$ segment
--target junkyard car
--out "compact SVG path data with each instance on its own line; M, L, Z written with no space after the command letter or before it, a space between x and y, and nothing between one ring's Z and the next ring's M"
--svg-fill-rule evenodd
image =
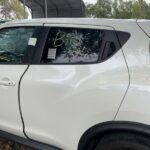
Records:
M12 21L5 23L0 26L0 137L13 140L22 144L24 144L36 149L47 150L56 150L60 149L67 150L150 150L150 45L150 21L140 20L87 19L36 19L32 20Z

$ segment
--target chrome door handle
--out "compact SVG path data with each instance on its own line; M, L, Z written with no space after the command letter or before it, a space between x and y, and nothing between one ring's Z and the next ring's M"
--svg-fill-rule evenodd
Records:
M0 85L7 86L15 86L16 85L15 82L11 81L0 81Z

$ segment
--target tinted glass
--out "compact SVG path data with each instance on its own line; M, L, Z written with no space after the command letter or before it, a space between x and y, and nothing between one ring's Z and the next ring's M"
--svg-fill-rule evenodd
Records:
M86 29L65 28L64 28L51 28L50 32L48 36L44 52L42 61L45 63L65 63L69 64L74 63L88 63L97 62L99 57L99 52L101 48L103 39L104 33L102 30Z
M23 60L28 44L29 38L32 37L33 31L34 33L34 28L28 28L20 27L18 28L8 28L0 30L0 63L13 64L20 64L24 61Z

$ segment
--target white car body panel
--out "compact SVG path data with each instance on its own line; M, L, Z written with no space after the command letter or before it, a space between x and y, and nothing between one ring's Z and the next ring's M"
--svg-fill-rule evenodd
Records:
M28 66L29 65L24 65L0 64L0 83L2 80L2 82L6 80L6 81L10 81L9 80L15 83L15 86L12 86L12 87L0 85L0 96L1 94L0 103L3 105L0 105L0 129L1 131L5 131L12 134L22 137L26 137L25 136L23 132L23 126L20 114L19 103L19 98L18 91L20 78L21 78L23 74L26 70ZM0 25L0 29L17 27L28 26L42 26L42 23L32 24L33 23L27 24L15 23L15 24L11 22L7 22Z
M81 65L31 65L29 68L22 81L21 88L21 96L22 112L24 117L24 121L26 125L25 131L28 136L32 139L56 146L66 150L77 150L78 143L82 135L87 129L96 124L102 122L113 120L116 114L120 104L123 99L129 84L129 76L125 60L121 49L113 57L106 61L102 63L97 64ZM94 27L100 29L105 29L114 30L109 27ZM45 26L51 26L50 24ZM54 26L60 26L59 24ZM40 122L38 121L40 116Z
M24 137L24 135L22 131L23 130L22 123L20 116L18 101L18 93L19 81L22 75L26 69L27 67L27 65L0 65L0 82L5 82L3 81L9 82L9 80L15 83L15 86L6 86L0 85L0 96L1 94L0 101L1 105L0 106L0 130L9 132L10 133L23 137Z
M148 20L138 20L137 22L138 24L146 34L150 37L150 21Z
M9 21L11 22L7 22L0 25L0 29L3 28L12 27L16 27L29 26L36 26L34 27L39 26L43 26L43 23L38 23L40 22L34 23L29 22L31 23L23 23L19 22L13 23L15 21Z
M121 107L117 116L116 120L130 121L135 122L150 124L150 118L149 120L150 112L150 108L149 110L150 102L150 74L150 53L149 48L150 38L137 26L132 27L130 26L125 26L117 28L118 29L130 32L131 33L131 37L127 44L123 45L123 50L127 61L130 73L130 86L124 101Z
M149 21L139 20L137 25L137 20L125 20L103 19L52 19L34 19L31 24L31 20L13 21L1 25L0 28L6 27L25 26L40 26L45 25L45 27L77 27L82 28L105 29L121 31L130 33L131 37L127 42L117 53L107 60L98 64L74 65L30 65L21 82L20 95L21 107L23 118L25 125L25 132L29 138L67 150L76 150L80 139L84 132L91 127L97 124L110 121L127 121L143 123L150 125L150 108L149 110L150 102L150 47L149 49L150 39L147 35L150 35L149 25ZM17 108L18 102L18 83L21 76L27 67L26 65L14 66L0 65L0 80L4 77L10 78L16 83L16 87L6 87L0 86L0 94L2 97L0 101L4 104L0 106L0 129L20 136L24 136L22 130L22 124L20 116L19 108Z

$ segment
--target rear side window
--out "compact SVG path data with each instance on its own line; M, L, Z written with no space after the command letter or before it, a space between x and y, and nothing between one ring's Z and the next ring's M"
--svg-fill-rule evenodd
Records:
M43 57L44 62L49 63L82 63L97 62L98 60L99 55L99 51L102 45L102 40L104 32L100 30L79 29L62 28L52 28L48 36L47 42L46 44L44 58Z
M42 57L41 63L46 64L78 64L97 63L103 61L109 58L114 54L120 49L120 47L115 31L111 30L90 29L70 28L68 28L54 27L50 29L46 42L44 50Z
M34 28L32 27L18 27L14 28L7 28L0 30L0 63L3 64L22 64L23 62L24 56L27 49L29 39L32 37L34 30Z

